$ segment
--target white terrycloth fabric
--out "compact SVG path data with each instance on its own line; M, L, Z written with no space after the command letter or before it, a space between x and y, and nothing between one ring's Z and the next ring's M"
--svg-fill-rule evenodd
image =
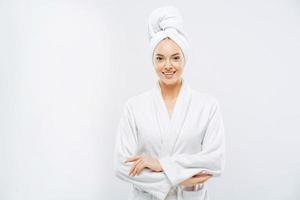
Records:
M153 61L153 53L156 46L160 41L167 37L171 38L171 39L177 43L180 47L185 58L185 62L187 61L189 46L186 36L186 34L183 28L183 19L180 12L176 7L172 6L163 6L165 7L160 7L156 9L150 14L148 22L148 35L150 42L150 54Z
M170 117L162 95L160 86L157 80L155 87L129 99L124 105L120 121L117 130L114 157L114 170L117 177L132 185L132 189L129 200L209 200L209 196L205 182L200 190L189 191L180 185L181 182L203 171L207 172L215 177L220 176L224 170L225 162L225 140L224 129L220 106L216 98L206 93L199 92L190 87L184 78L172 113ZM128 174L134 163L132 162L124 163L125 160L132 156L140 155L142 154L151 155L159 160L163 170L162 172L154 172L145 167L138 176L129 176Z

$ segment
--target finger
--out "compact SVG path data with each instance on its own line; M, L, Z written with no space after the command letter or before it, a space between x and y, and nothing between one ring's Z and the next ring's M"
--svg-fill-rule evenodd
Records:
M191 178L186 180L186 183L190 185L194 185L199 183L203 181L205 179L202 177L193 177Z
M146 163L144 162L140 163L139 163L136 168L136 174L139 175L142 170L146 167Z
M129 176L134 175L132 173L135 168L135 166L132 166L132 167L129 172Z
M144 162L140 162L139 165L138 163L135 169L134 173L136 176L141 169L142 171L142 167L144 163Z
M135 162L132 167L129 173L130 176L131 174L134 175L134 173L133 173L138 163L140 163L142 160L142 158L141 158L136 161Z
M205 181L208 177L209 176L204 177L203 175L202 177L198 177L194 179L198 182L200 182Z
M133 177L134 176L136 175L137 166L142 162L143 162L143 159L138 159L140 160L136 161L132 170Z
M198 183L199 183L200 179L199 181L199 178L192 178L190 182L193 184L191 185L194 185Z
M181 182L181 186L182 185L186 187L192 186L196 184L196 181L192 181L194 180L191 178L187 179L185 181Z
M211 179L211 176L207 176L205 177L201 177L197 178L199 177L195 178L196 183L198 184L199 183L203 183L209 179L210 177Z
M203 177L212 176L212 174L197 174L192 177Z
M182 182L191 183L195 178L194 177L191 177L186 179Z
M142 157L141 155L137 156L134 156L130 157L125 161L123 162L125 163L135 161Z

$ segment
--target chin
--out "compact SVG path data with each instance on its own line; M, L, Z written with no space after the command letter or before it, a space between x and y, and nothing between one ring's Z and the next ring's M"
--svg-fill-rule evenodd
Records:
M177 83L177 82L181 80L180 78L175 78L169 79L161 78L161 82L162 82L166 85L173 85Z

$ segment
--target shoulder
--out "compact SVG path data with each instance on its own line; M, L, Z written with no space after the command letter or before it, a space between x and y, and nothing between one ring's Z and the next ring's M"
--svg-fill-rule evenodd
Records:
M219 101L213 94L206 92L200 91L190 88L193 98L195 101L200 102L200 101L207 106L217 106L219 105Z
M126 108L132 110L135 108L142 107L140 106L145 106L145 105L151 98L151 94L152 90L150 89L145 91L144 91L140 93L130 97L125 101L124 106Z
M194 89L191 89L191 91L193 98L193 104L196 105L200 105L202 111L205 111L209 117L213 116L217 113L221 113L220 103L218 99L212 94L208 92L198 91Z

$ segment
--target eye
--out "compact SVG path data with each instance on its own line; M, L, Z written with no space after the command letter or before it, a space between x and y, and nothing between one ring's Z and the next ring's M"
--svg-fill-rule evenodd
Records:
M179 58L181 57L177 56L173 58L176 60L181 59Z
M163 59L160 57L156 57L156 61L157 59L159 61Z

